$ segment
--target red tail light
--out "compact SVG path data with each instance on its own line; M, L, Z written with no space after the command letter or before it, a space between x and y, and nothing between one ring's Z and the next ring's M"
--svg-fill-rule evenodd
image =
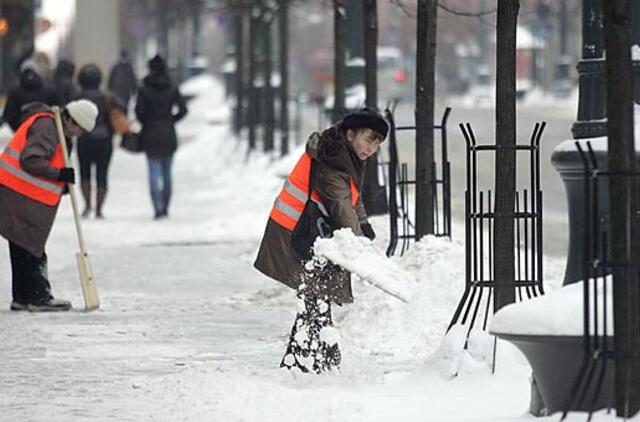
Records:
M406 80L406 73L404 70L400 69L396 71L394 80L395 79L398 82L405 82Z

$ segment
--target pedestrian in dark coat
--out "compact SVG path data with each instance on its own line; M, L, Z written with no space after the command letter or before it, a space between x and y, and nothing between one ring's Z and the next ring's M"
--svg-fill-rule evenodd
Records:
M127 109L131 98L137 92L137 79L131 63L130 64L128 54L124 49L119 60L111 69L108 80L108 90L119 98L124 104Z
M320 372L338 365L340 361L340 352L337 344L328 344L320 340L320 332L324 327L332 325L331 302L339 304L351 303L353 299L349 273L330 262L320 266L315 265L316 260L304 261L292 247L292 230L279 223L274 212L282 195L290 195L289 187L292 182L290 175L275 205L266 227L255 264L256 268L264 274L298 291L298 295L304 302L305 311L298 314L292 330L288 346L281 366L289 368L295 367L304 371ZM316 169L308 176L311 184L335 229L349 228L357 235L372 239L376 236L368 220L359 192L362 185L365 160L376 152L380 143L385 139L388 127L384 119L375 111L365 109L346 116L343 120L320 134L313 133L307 142L306 153L311 157L312 167ZM299 192L297 200L305 200L305 192Z
M172 82L164 59L158 54L148 62L149 74L143 79L143 85L139 91L135 111L138 119L143 126L139 135L140 147L146 154L148 160L150 191L156 219L167 217L172 190L172 183L171 170L174 154L177 149L177 137L174 125L187 114L186 102L176 86ZM173 106L177 106L177 113L173 113Z
M85 203L85 207L82 214L85 218L90 215L92 208L91 204L92 194L92 169L95 174L96 196L96 207L95 216L99 219L104 218L103 207L108 192L108 171L113 149L112 139L113 130L109 115L107 94L99 89L102 79L102 74L99 68L94 64L87 64L82 67L78 74L78 80L81 90L77 97L79 99L86 99L94 103L99 110L94 129L80 136L78 140L78 156L80 167L81 189ZM114 95L109 96L109 105L125 111L124 104Z
M3 119L11 128L15 132L23 120L23 106L33 102L40 102L49 105L56 104L55 91L43 78L43 72L39 65L32 59L27 59L21 64L20 71L19 86L11 90L8 95L3 114Z
M71 306L70 302L53 298L47 272L47 256L45 252L45 245L54 221L61 196L67 183L75 183L75 173L73 168L64 166L52 110L44 103L33 103L25 110L27 118L0 156L0 235L9 241L12 272L12 301L11 310L48 311L68 310ZM89 100L71 101L62 112L63 129L68 147L71 148L71 138L92 129L97 115L97 108Z
M73 79L75 71L75 67L74 63L68 60L63 59L58 62L55 70L53 79L54 83L55 97L56 98L55 102L58 106L63 107L69 102L75 98L77 94L77 91L73 82Z

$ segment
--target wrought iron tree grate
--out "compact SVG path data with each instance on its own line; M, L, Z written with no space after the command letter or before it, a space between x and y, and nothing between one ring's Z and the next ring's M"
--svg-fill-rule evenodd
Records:
M452 318L447 331L457 324L467 326L467 336L476 325L479 315L482 319L481 326L483 331L487 328L495 286L493 249L494 245L493 231L495 219L494 204L491 190L482 191L479 185L480 154L491 154L495 156L498 145L478 145L470 123L458 125L466 141L465 239L465 289ZM529 187L515 193L513 214L508 216L513 220L515 236L515 277L513 287L517 293L517 300L527 299L544 294L543 286L542 209L542 193L540 185L540 142L546 123L542 122L535 125L529 145L513 145L517 153L527 154L530 168L529 179Z
M414 210L410 207L409 194L410 186L415 186L416 180L408 178L408 164L399 162L397 142L397 133L404 131L416 131L416 126L396 126L393 112L387 108L385 112L385 116L390 125L389 136L389 151L388 172L390 231L390 242L386 252L387 256L395 255L399 240L401 243L400 255L402 255L409 247L410 241L416 239L416 235L414 223ZM434 235L440 237L451 237L451 197L450 164L448 160L447 131L447 121L452 108L446 107L440 125L433 127L441 132L441 169L439 179L437 175L437 163L432 163L432 179L434 183L433 195L434 211Z

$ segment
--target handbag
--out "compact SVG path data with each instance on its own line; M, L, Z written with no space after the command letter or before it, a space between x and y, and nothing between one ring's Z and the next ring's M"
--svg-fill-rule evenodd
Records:
M314 168L314 160L312 159L310 171L308 194L306 203L293 231L291 237L291 246L298 258L303 261L307 261L311 259L313 255L313 244L318 237L324 238L328 238L332 237L334 226L329 216L321 205L311 198L311 194L313 190Z
M130 130L129 123L127 116L122 110L115 106L113 99L113 94L108 93L106 97L106 103L108 111L109 119L114 133L122 135L126 134Z
M130 131L123 134L122 135L120 146L125 150L132 153L138 153L142 151L140 143L139 134Z

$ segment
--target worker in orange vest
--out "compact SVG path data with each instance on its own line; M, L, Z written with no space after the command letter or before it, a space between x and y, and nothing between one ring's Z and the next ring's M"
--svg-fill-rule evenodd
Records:
M10 309L14 311L62 311L71 309L71 302L53 298L47 272L47 256L45 252L45 245L54 221L59 202L69 183L75 183L75 169L65 166L52 110L43 103L30 103L23 112L23 121L0 156L0 235L9 240L10 256L12 271L12 301ZM98 111L96 105L86 99L68 103L62 113L63 131L71 148L71 139L93 129Z
M353 301L349 272L329 262L319 268L313 265L314 260L299 252L292 235L302 216L308 199L312 200L331 223L331 227L321 227L319 231L343 228L349 228L357 235L375 239L375 233L368 221L360 194L364 173L365 160L375 153L388 134L388 125L379 113L370 109L364 109L345 116L343 120L321 133L313 133L308 139L305 152L285 181L271 211L255 264L256 268L264 274L297 291L304 304L305 310L297 315L281 367L296 368L302 371L319 373L338 366L340 362L340 353L337 342L324 342L319 335L322 328L332 325L331 302L339 304L349 303Z

